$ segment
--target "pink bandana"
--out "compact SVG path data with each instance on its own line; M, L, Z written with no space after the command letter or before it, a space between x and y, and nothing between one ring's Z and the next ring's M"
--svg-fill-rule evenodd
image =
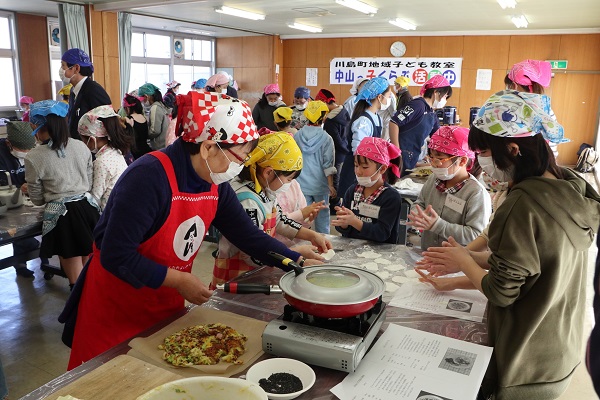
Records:
M32 104L34 103L34 99L32 97L28 96L22 96L19 101L20 104Z
M461 127L443 126L432 135L429 144L429 149L438 151L446 154L458 156L465 156L473 160L475 156L474 152L469 149L468 142L469 129Z
M217 73L209 78L206 83L206 86L211 86L209 87L214 88L218 85L228 85L229 81L228 77L221 73Z
M420 90L421 97L422 96L423 96L426 90L432 88L436 88L452 86L450 84L444 76L440 74L432 76L428 81L427 80Z
M551 64L546 61L532 60L528 59L513 65L508 74L509 78L514 82L520 85L531 88L532 83L536 82L544 87L548 87L550 83L552 73L551 72Z
M281 92L278 84L274 83L276 84L270 84L265 86L264 89L264 93L265 95L274 94L280 94Z
M369 137L365 137L360 143L357 148L355 155L363 156L380 164L390 167L396 176L400 177L400 172L398 166L390 163L390 160L394 159L400 156L401 150L393 144L381 138Z
M212 92L196 92L192 91L185 95L177 95L178 114L176 132L182 135L183 140L194 143L200 143L206 140L212 140L223 143L240 144L260 138L252 116L252 111L247 102L223 94Z

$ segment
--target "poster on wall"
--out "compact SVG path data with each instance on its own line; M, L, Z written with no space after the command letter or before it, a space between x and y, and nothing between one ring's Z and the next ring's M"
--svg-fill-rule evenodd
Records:
M174 50L174 57L179 59L183 59L185 54L185 44L184 39L180 38L174 38L173 46Z
M318 68L306 68L306 86L310 87L311 86L317 86L318 84Z
M59 47L60 45L60 30L58 21L48 21L48 32L49 46Z
M449 81L452 87L461 87L461 79L462 58L438 58L434 57L424 58L380 58L333 58L330 63L330 84L351 84L357 79L363 77L371 79L375 77L384 77L392 84L397 77L404 76L410 79L409 86L421 86L432 76L441 74Z

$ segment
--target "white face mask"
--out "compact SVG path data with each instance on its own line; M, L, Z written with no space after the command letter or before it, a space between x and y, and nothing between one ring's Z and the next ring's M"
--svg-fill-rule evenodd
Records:
M11 150L10 153L16 158L20 159L24 159L27 154L27 152L22 152L14 150Z
M65 71L61 66L59 69L59 76L63 84L68 85L70 82L70 78L67 78L65 75Z
M439 100L434 100L432 108L437 109L443 108L445 106L447 99L445 95L443 98L438 101Z
M380 169L379 167L371 176L366 177L362 177L356 176L357 182L360 186L369 187L371 187L377 183L379 179L373 180L372 181L372 177L373 177L379 173Z
M270 101L267 103L271 106L277 106L279 102L277 101L270 102L272 101Z
M218 185L229 181L239 175L244 168L244 164L238 164L230 160L229 159L222 149L218 146L221 151L229 161L228 169L225 172L217 173L212 172L207 160L205 160L208 168L210 172L210 178L214 184Z
M227 94L227 88L222 88L220 91L221 94Z
M280 176L276 176L279 181L280 181L282 185L278 189L274 190L270 189L270 188L267 182L267 188L264 189L266 193L269 198L274 199L279 195L285 193L290 190L291 184L292 183L285 183L278 177Z
M457 158L449 167L441 167L437 168L433 167L432 169L432 173L440 180L445 181L451 180L456 175L457 171L453 173L449 173L449 169L461 158Z
M301 111L306 109L307 103L306 101L305 103L301 104L297 104L295 107L296 109Z
M389 99L387 99L387 103L385 104L382 102L380 102L380 109L381 111L385 111L391 104L391 100ZM385 99L385 96L384 97Z
M483 171L492 178L497 180L500 182L510 182L513 180L514 172L514 166L510 166L508 170L502 170L497 167L494 162L492 156L484 156L478 155L478 161Z

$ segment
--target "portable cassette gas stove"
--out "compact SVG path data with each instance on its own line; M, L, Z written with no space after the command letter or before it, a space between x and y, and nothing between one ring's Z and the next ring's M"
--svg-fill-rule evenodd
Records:
M310 364L347 372L354 372L375 339L386 317L386 305L380 298L376 305L366 312L355 317L330 319L315 317L302 312L289 305L285 306L283 315L270 322L265 329L262 336L263 350L269 354L296 359Z

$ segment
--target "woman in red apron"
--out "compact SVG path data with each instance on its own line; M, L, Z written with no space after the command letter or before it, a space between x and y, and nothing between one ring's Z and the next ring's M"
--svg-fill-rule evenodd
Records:
M212 224L235 245L268 265L281 265L266 254L265 249L272 250L294 260L301 260L301 255L289 249L257 228L247 216L229 184L223 184L237 175L241 169L243 160L256 145L258 135L247 103L221 94L193 92L186 96L178 96L180 138L165 150L141 157L126 170L113 190L95 232L94 254L85 274L77 283L80 295L68 369L73 368L146 329L182 309L186 300L198 305L206 302L212 293L198 278L190 273L194 259L208 228ZM317 244L325 250L331 245L323 238ZM316 260L308 260L307 265L320 263Z

